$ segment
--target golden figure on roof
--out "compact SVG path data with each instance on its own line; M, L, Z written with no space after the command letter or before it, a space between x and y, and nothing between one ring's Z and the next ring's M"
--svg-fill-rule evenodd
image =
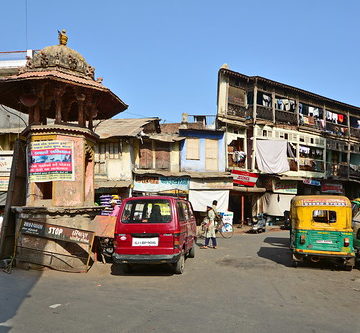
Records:
M66 34L66 30L64 28L61 32L58 30L59 45L67 45L68 38Z

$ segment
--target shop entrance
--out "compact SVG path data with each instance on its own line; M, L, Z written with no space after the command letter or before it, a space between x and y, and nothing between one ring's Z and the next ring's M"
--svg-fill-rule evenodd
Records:
M245 224L247 220L247 219L252 218L252 195L249 195L236 193L230 192L229 203L229 211L232 211L234 214L233 224Z

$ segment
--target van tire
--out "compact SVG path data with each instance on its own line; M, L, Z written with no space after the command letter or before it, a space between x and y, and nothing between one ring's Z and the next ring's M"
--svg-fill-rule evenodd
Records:
M174 265L174 273L177 274L182 274L184 272L185 258L184 253L182 252L178 260Z
M132 271L132 266L129 264L122 264L121 266L124 273L127 274L131 273Z
M195 256L195 247L194 246L189 250L188 257L189 258L194 258Z

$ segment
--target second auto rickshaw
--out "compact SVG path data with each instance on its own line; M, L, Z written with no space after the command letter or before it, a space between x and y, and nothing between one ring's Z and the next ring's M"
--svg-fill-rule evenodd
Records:
M353 244L352 221L352 213L351 204L348 198L341 196L319 195L313 196L298 196L294 197L291 203L291 218L290 241L290 248L292 249L293 265L296 266L300 262L307 260L314 262L318 262L323 259L329 259L343 265L347 270L351 270L355 263L355 256Z

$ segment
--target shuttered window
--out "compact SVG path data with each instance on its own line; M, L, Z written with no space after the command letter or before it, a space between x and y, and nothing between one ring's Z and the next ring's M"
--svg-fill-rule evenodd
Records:
M198 138L187 138L186 141L186 159L189 160L199 160L200 158L200 142Z
M205 167L206 171L218 171L218 140L210 139L206 139L205 142Z
M170 143L168 142L164 142L159 141L155 142L156 147L155 150L155 168L158 169L164 169L169 170L170 168Z
M144 140L142 144L140 144L140 152L139 167L143 169L152 169L153 163L152 143L151 141Z

